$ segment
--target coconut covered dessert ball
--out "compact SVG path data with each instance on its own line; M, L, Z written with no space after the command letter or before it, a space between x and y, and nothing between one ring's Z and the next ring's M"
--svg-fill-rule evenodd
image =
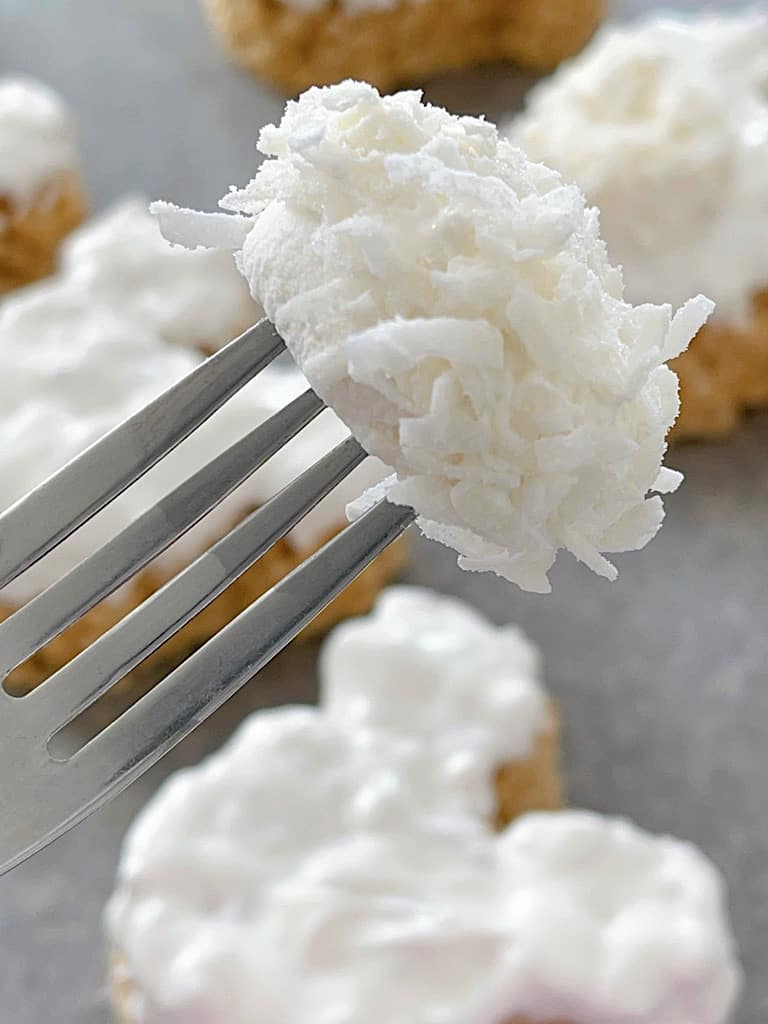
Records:
M86 202L80 175L76 132L72 113L59 95L41 82L22 76L0 76L0 294L51 273L55 265L57 248L62 238L81 221L85 214Z
M674 312L670 306L632 305L624 300L621 271L609 264L596 210L588 207L579 188L526 156L483 120L457 117L424 103L415 91L383 98L371 85L349 82L310 91L288 106L280 125L263 128L258 145L267 158L250 184L230 192L221 203L233 216L228 223L161 205L158 210L167 237L192 244L217 238L236 249L239 267L307 378L366 448L394 469L394 474L368 497L413 506L424 534L456 549L463 569L493 571L528 590L547 592L547 574L562 547L610 580L617 573L604 554L641 548L655 535L664 515L660 492L674 490L681 477L662 466L667 433L678 412L677 378L664 362L681 353L712 310L712 303L698 296Z
M202 0L214 31L233 58L253 73L294 94L310 86L327 84L355 76L383 88L419 81L433 74L490 62L511 61L545 71L582 48L604 15L605 0L427 0Z
M601 211L601 227L611 259L622 264L630 300L679 303L700 289L716 302L715 316L673 365L681 380L682 411L674 436L697 437L726 433L736 425L744 408L768 402L768 11L753 10L691 17L654 15L630 25L605 28L582 55L532 92L526 111L509 125L509 134L532 158L546 162L580 185Z

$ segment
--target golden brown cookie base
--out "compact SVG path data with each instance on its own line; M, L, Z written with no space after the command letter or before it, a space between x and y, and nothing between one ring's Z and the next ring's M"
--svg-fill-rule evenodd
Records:
M550 706L550 723L537 740L534 750L528 758L507 763L498 769L495 780L495 787L497 799L496 826L502 827L525 812L540 810L556 810L562 806L562 782L559 770L559 718L555 705ZM137 1024L137 1018L130 1008L135 986L124 961L119 955L113 956L110 973L110 987L116 1022L120 1024ZM513 1018L505 1024L570 1024L566 1021L534 1022L519 1018Z
M737 426L742 414L746 409L768 404L768 289L755 295L750 323L742 328L716 322L704 326L692 341L688 350L670 364L680 377L681 413L671 433L672 439L679 440L721 437L728 434Z
M85 197L79 178L73 173L41 191L29 207L20 210L6 197L0 195L0 294L29 283L49 274L54 270L59 243L68 233L82 222L87 211Z
M138 692L149 687L305 559L309 552L300 552L284 539L263 556L254 566L122 682ZM9 690L16 694L26 693L68 662L167 581L156 569L144 571L113 600L103 602L11 674L7 684ZM379 592L403 567L407 558L407 538L402 538L387 549L310 624L300 636L304 639L321 634L343 618L368 613ZM15 610L0 602L0 622Z
M362 79L385 91L402 84L417 82L438 73L490 62L510 60L538 70L548 70L584 46L604 16L605 0L426 0L422 2L403 2L394 9L349 15L336 2L319 11L301 11L278 0L202 0L215 30L226 48L238 63L291 95L314 85L330 84L348 78Z
M560 809L563 805L563 783L560 771L560 723L557 709L553 703L550 707L550 719L548 727L537 737L533 751L528 758L507 762L498 769L494 782L497 805L495 824L497 828L502 828L525 813Z

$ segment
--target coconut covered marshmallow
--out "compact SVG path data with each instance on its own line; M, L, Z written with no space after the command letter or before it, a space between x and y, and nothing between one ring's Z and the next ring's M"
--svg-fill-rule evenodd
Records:
M713 309L701 296L674 313L670 306L632 306L624 301L621 272L608 262L596 211L588 207L580 190L526 157L484 120L456 117L422 102L417 91L383 97L370 85L349 82L308 92L287 106L282 123L262 129L258 147L269 158L246 188L232 190L220 204L235 216L195 215L160 204L158 211L166 237L188 244L220 242L233 248L251 288L316 391L338 414L364 446L395 470L354 512L382 496L415 509L424 534L456 549L463 569L491 570L530 591L549 591L548 572L562 547L611 580L617 572L602 553L640 549L656 534L664 514L659 493L675 489L680 475L662 468L665 438L678 410L676 377L663 363L682 351Z

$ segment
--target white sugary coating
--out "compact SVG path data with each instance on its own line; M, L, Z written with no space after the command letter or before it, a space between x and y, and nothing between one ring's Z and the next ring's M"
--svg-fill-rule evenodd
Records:
M48 186L57 184L59 178L77 168L78 158L74 124L70 111L55 92L41 83L27 77L3 76L0 80L0 196L8 197L15 204L26 205Z
M509 931L526 937L525 948L511 947L512 966L506 991L519 993L523 1012L536 1020L562 1019L578 1024L713 1024L729 1019L741 981L723 908L723 885L715 868L695 846L667 836L652 836L628 821L575 811L558 814L531 814L517 820L497 841L496 852L504 886L503 909ZM535 996L522 994L528 986Z
M117 887L106 914L109 934L132 992L129 1018L143 1024L210 1022L277 1024L498 1024L513 1017L595 1024L725 1024L740 980L717 873L703 855L684 842L650 836L628 823L578 811L525 816L500 834L490 829L491 768L523 753L514 727L506 747L496 716L526 688L543 709L534 653L515 630L497 630L461 604L417 589L395 588L383 596L374 615L331 636L322 663L324 706L258 712L220 753L171 779L135 821L124 848ZM445 671L449 649L462 661L473 639L495 649L477 664L474 692L461 672ZM462 763L485 758L487 801L477 802L474 780ZM387 667L391 673L393 713L380 700ZM514 671L502 678L499 662L505 648ZM406 617L412 626L412 663L404 635ZM349 674L356 671L360 690L358 706Z
M737 321L747 314L753 291L768 286L768 11L754 9L736 13L708 14L687 18L655 15L631 25L604 28L585 51L533 91L525 114L510 125L511 135L531 156L559 169L567 179L576 181L600 210L601 229L611 259L623 265L628 295L633 301L680 302L701 289L717 303L717 316Z
M474 791L473 805L479 814L491 816L493 796L487 785L493 768L504 760L529 756L534 738L546 728L549 720L547 698L538 680L539 662L538 653L515 626L496 627L463 602L421 588L401 586L385 590L371 616L350 621L335 629L324 646L321 663L322 701L325 712L350 730L373 729L414 737L439 760L452 765L466 787Z
M494 571L530 590L548 591L547 575L559 548L566 548L600 574L614 579L616 570L600 553L644 547L662 524L662 499L647 492L674 489L680 477L661 467L667 432L678 410L676 377L662 362L681 352L712 309L705 298L690 301L673 319L671 307L631 306L622 300L621 273L608 264L595 210L587 208L579 191L502 139L492 125L427 106L414 91L384 98L366 84L349 82L310 91L288 106L281 125L263 128L258 148L269 156L249 186L222 199L222 206L241 215L225 242L244 234L243 215L253 223L238 257L244 275L308 379L368 449L397 471L380 493L418 510L422 531L459 551L462 568ZM165 235L187 242L195 239L194 214L159 210ZM209 245L215 231L205 218L199 227Z
M172 246L163 238L144 198L128 196L69 236L62 247L61 270L71 287L81 289L90 299L108 305L113 311L128 314L155 330L169 343L212 349L220 347L255 322L260 315L241 276L235 268L231 254L204 249L194 251Z
M0 510L5 509L109 430L192 370L202 357L197 353L167 343L143 321L92 300L64 278L19 293L0 307ZM307 385L298 370L267 368L162 462L68 540L0 593L0 602L22 603L56 580L202 466L304 390ZM171 569L202 551L214 536L251 508L264 502L348 435L346 428L329 410L312 423L213 512L161 556L160 562ZM345 504L386 473L383 466L369 458L296 527L290 537L302 551L312 547L344 523Z

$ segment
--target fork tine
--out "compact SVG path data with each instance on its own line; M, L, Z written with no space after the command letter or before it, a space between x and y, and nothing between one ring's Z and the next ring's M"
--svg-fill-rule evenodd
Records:
M0 873L7 871L78 823L131 783L233 694L276 654L373 559L408 527L414 518L413 510L381 502L268 592L114 722L66 761L49 761L38 734L32 742L34 715L26 716L26 699L15 702L21 712L19 735L11 738L11 752L5 752L5 762L27 771L24 807L13 799L4 801L0 789L0 816L5 824L0 832Z
M10 617L0 624L0 682L11 671L74 622L148 563L221 501L324 409L323 402L309 389L205 466L136 520L113 539Z
M37 561L135 481L207 419L284 349L284 344L267 320L262 320L198 367L191 373L89 448L30 494L22 499L0 516L0 589Z
M49 733L69 722L184 625L254 563L365 458L366 454L357 441L349 438L250 516L113 628L22 700L40 710L40 727Z

